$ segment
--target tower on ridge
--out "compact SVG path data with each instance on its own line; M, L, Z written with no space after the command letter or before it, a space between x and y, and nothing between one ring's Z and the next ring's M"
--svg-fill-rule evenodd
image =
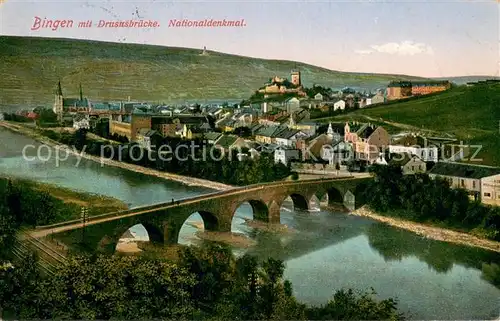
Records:
M300 71L296 70L292 70L291 73L291 81L294 85L299 86L301 86L301 76Z

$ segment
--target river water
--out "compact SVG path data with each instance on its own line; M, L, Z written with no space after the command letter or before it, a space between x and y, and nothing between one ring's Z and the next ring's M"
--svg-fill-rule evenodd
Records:
M272 257L283 259L286 265L285 277L291 281L297 298L305 303L316 304L325 303L337 289L345 287L363 290L375 289L380 298L393 297L399 299L399 308L413 319L490 319L498 316L500 308L500 290L484 279L482 264L500 263L500 255L492 252L425 239L412 233L391 227L363 218L317 209L309 212L293 211L293 204L289 203L282 208L281 223L289 227L286 232L269 232L248 227L244 220L252 217L252 209L247 203L240 206L233 220L233 232L242 233L256 241L257 245L246 250L240 249L238 253L246 251L261 258ZM189 186L98 164L84 159L78 164L77 157L71 157L57 165L54 156L47 161L37 160L28 161L22 155L23 146L31 145L26 154L31 157L37 155L36 149L39 145L29 138L15 134L0 128L0 174L31 179L88 192L104 194L124 201L131 207L203 194L212 191L209 189ZM181 244L193 242L195 226L201 224L201 217L195 213L182 228L180 239ZM148 237L141 226L132 228L138 235ZM48 149L41 149L41 157L48 156Z

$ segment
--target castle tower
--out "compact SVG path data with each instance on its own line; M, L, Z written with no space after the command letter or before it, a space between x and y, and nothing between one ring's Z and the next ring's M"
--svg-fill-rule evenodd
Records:
M294 85L298 86L301 86L301 78L300 71L296 70L292 70L291 75L291 81Z
M59 80L55 94L55 99L53 108L53 112L57 115L59 120L62 120L63 108L63 95L60 81Z
M83 101L83 95L82 86L80 82L79 89L79 97L80 101Z

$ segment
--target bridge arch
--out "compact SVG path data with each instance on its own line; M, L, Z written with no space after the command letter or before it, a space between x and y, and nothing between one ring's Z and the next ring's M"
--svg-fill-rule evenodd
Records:
M334 187L330 187L332 188L328 188L326 193L328 196L328 204L329 206L343 204L344 200L344 196L341 191Z
M294 210L309 210L310 208L310 197L306 197L306 196L299 193L291 193L291 194L282 199L281 203L280 201L281 206L279 207L282 207L284 202L289 197L292 201Z
M246 204L248 204L251 208L252 215L252 219L267 222L269 222L269 209L265 202L259 199L249 198L250 199L245 199L237 203L232 210L231 216L231 220L234 220L236 213L240 208Z
M97 250L100 252L115 253L119 242L125 233L135 226L142 225L146 231L150 243L163 244L165 239L164 234L163 227L155 225L155 223L143 220L131 219L133 220L126 220L120 224L108 229L108 225L105 224L101 226L94 226L86 233L88 238L92 239L93 229L102 229L96 232L97 236L104 231L106 231L104 236L97 240Z
M197 232L202 231L219 231L220 226L219 221L216 214L208 211L199 210L192 212L185 216L178 228L172 226L168 239L169 237L168 243L173 244L185 243L185 242L189 243L189 238L195 236Z

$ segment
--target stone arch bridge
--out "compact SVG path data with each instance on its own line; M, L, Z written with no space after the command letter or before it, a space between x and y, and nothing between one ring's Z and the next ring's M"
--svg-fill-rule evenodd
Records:
M31 237L39 238L51 235L73 249L113 253L120 238L131 227L141 223L147 231L151 242L165 244L173 244L177 243L180 230L186 220L194 213L199 213L203 220L205 229L211 231L230 232L233 216L240 205L247 202L252 206L254 219L272 223L280 223L280 208L285 199L291 197L295 209L307 210L311 208L312 201L315 196L321 199L327 195L329 205L350 210L357 208L363 204L362 196L367 182L371 177L364 178L335 178L295 181L274 182L265 184L259 184L231 189L176 201L173 205L171 201L91 217L84 223L80 220L69 221L46 226L40 226L28 232Z

